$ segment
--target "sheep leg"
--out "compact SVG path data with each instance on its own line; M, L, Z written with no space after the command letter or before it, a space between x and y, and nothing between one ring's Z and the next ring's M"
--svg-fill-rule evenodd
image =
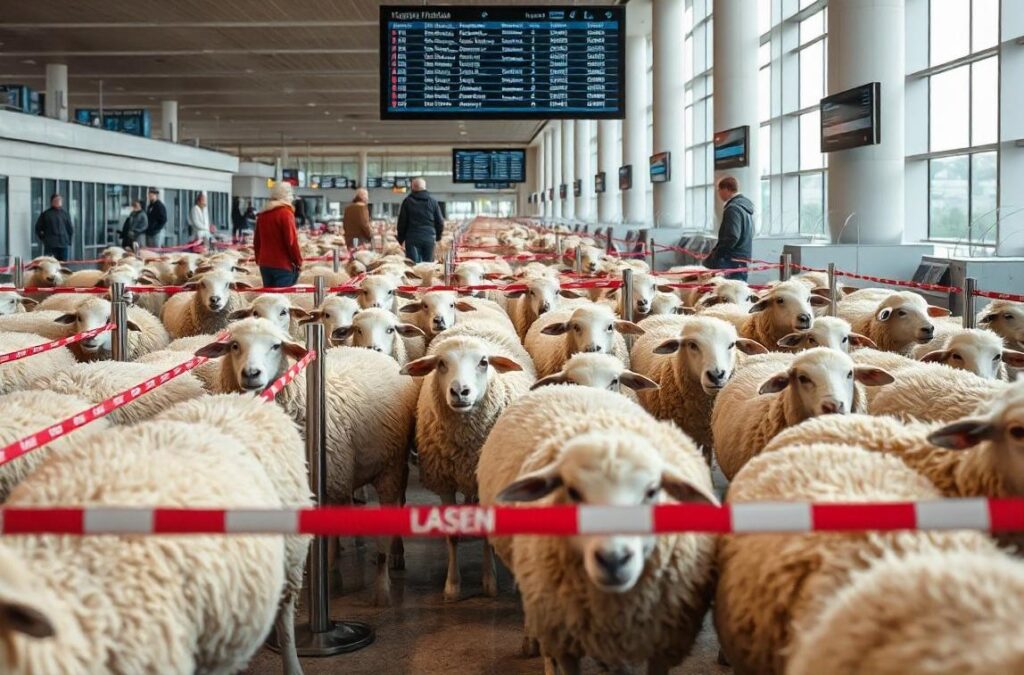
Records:
M448 568L444 593L444 599L447 601L457 601L461 593L461 579L457 556L458 539L455 537L447 537L446 540L448 551ZM447 506L456 504L455 492L448 492L440 495L443 504Z
M648 660L647 669L648 675L669 675L669 664L665 659L656 657Z
M521 655L525 658L534 658L540 656L540 648L538 640L526 634L523 639L521 650Z
M544 675L559 675L558 668L555 662L555 659L549 656L543 655L544 667Z
M490 597L497 597L498 593L498 587L496 577L496 572L493 549L487 539L483 537L483 566L482 583L485 593Z
M391 546L389 566L391 570L405 570L404 547L403 539L398 536L392 538L391 542ZM406 497L409 475L410 471L408 462L403 462L402 469L401 482L398 499L398 504L403 507L406 503Z
M563 654L556 657L556 661L559 669L563 675L580 675L580 659L576 656Z
M390 542L390 537L377 537L377 573L375 587L374 604L377 606L386 606L390 604L390 594L391 588L389 567L388 560L388 553Z
M302 675L303 671L297 656L294 631L295 619L295 613L297 597L290 593L287 593L279 609L275 624L277 640L281 656L284 675Z

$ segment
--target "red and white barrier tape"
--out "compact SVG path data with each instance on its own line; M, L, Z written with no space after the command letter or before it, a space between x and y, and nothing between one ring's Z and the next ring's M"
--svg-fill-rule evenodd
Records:
M992 299L1006 300L1020 303L1024 303L1024 295L1020 295L1008 293L977 290L972 295Z
M720 506L689 504L625 507L581 506L446 506L286 508L280 509L132 508L102 507L0 508L0 532L4 535L43 534L91 535L112 534L304 534L342 536L408 536L412 537L542 535L554 536L695 533L734 534L880 531L980 530L994 532L1024 531L1024 499L969 498L914 502L844 504L840 503L760 502L728 504Z
M317 356L316 351L309 351L305 356L288 368L282 376L275 381L260 394L261 398L268 402L273 401L278 394L290 383L297 377L300 372L308 366Z
M96 336L107 331L114 330L115 326L112 322L103 326L70 336L49 342L21 349L4 354L0 354L0 364L7 363L79 342Z

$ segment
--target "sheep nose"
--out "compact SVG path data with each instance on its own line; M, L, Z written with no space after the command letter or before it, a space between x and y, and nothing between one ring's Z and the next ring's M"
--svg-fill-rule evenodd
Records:
M248 379L255 379L259 377L262 373L261 369L257 368L246 368L242 370L242 376Z
M921 333L923 337L932 338L934 335L934 326L930 325L921 328Z
M628 550L621 551L596 551L593 556L598 565L604 572L610 576L616 576L619 571L624 566L630 561L633 555L632 551Z
M54 276L48 276L47 278L46 276L46 281L50 283L54 283L56 281L56 277Z
M452 397L459 398L467 398L471 392L468 386L454 385L448 390Z
M584 348L583 351L585 353L599 353L603 350L599 345L591 344Z
M716 370L708 370L705 374L709 381L717 385L721 385L725 381L726 377L726 371L723 369Z
M797 322L799 326L805 327L809 327L811 324L811 316L806 313L801 313L797 318Z
M381 347L377 346L372 346L371 349L376 352L381 353L383 352L383 349Z
M845 410L845 402L830 401L826 401L821 404L822 414L842 414Z
M540 308L540 312L542 313L550 311L550 304L549 302L545 302L541 304Z
M212 304L219 304L221 300L220 296L211 296L208 301Z

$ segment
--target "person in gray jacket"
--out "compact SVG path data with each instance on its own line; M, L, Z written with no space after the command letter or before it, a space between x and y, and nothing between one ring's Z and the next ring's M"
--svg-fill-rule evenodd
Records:
M132 201L132 210L126 219L121 231L121 246L128 250L133 250L135 242L144 246L146 233L149 225L146 213L143 209L141 200L136 199Z
M727 176L718 181L718 195L724 204L721 224L716 245L708 255L704 263L706 267L714 269L731 269L748 267L752 255L753 217L754 207L751 201L739 192L739 186L735 177ZM726 274L727 278L747 280L747 271Z
M50 208L42 212L36 221L34 229L38 238L42 243L45 255L52 256L63 262L68 260L69 252L73 239L73 225L69 214L63 207L62 195L53 193L50 200Z

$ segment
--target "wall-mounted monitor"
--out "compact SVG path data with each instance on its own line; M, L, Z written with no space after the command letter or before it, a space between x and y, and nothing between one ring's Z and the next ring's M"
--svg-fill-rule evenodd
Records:
M298 169L290 168L282 168L281 181L290 184L295 187L299 187L300 178Z
M383 183L383 179L379 177L367 177L367 188L381 188Z
M881 139L880 120L880 83L874 82L823 98L820 103L821 135L821 152L825 153L880 143Z
M568 186L564 183L559 185L559 195L560 199L566 199L568 191Z
M578 198L582 196L582 179L576 179L573 184L573 191L574 197Z
M749 126L744 126L718 132L713 136L714 150L714 170L722 170L745 167L749 165Z
M601 194L606 192L606 172L600 172L595 175L594 179L595 191L596 194Z
M554 118L623 119L625 110L625 49L626 29L625 6L380 6L379 21L380 119L549 119Z
M653 155L649 158L649 165L650 179L652 183L663 183L671 181L671 175L670 152L661 152Z
M406 188L410 187L411 182L409 178L405 177L406 178L395 177L395 188Z
M526 151L522 149L453 149L453 183L499 182L521 183L526 181Z
M632 165L627 165L619 168L619 188L621 191L630 190L632 187Z
M474 189L487 190L503 190L511 188L511 184L507 182L480 182L474 184Z

